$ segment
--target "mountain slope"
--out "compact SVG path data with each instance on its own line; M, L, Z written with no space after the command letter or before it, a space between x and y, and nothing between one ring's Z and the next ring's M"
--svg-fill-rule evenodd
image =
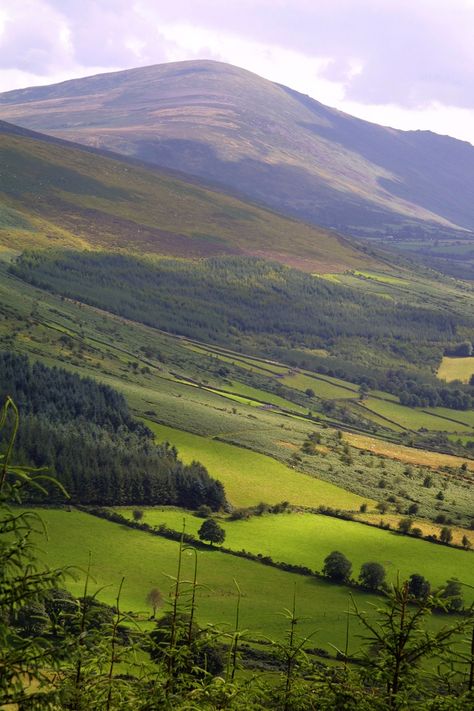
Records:
M48 246L82 248L123 249L137 253L192 257L228 254L256 255L270 258L311 271L339 271L349 268L375 265L376 261L348 242L327 230L314 228L228 196L179 179L175 176L108 157L0 122L0 245L14 249Z
M63 138L133 156L224 184L258 201L312 222L355 233L401 233L408 228L449 234L449 229L474 230L474 147L464 142L426 132L405 132L378 126L326 107L308 97L230 65L208 61L193 61L147 67L74 80L51 86L7 92L0 95L0 113L4 119Z

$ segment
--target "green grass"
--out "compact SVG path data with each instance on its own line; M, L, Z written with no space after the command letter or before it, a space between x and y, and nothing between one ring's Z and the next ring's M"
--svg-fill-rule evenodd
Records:
M307 415L308 409L302 406L292 402L270 392L235 381L232 382L223 384L223 388L231 390L234 396L238 396L245 399L246 402L249 402L248 398L255 400L260 405L268 403L285 410L289 410L303 415ZM229 396L229 393L224 393L220 392L220 394ZM218 391L210 389L214 392Z
M426 408L426 412L434 414L447 420L451 419L456 422L463 423L465 427L474 430L474 411L472 410L459 411L441 407L435 408ZM461 425L460 430L464 429ZM474 432L472 432L472 433L474 437Z
M363 271L355 271L354 274L355 276L359 276L379 282L388 284L401 285L407 285L409 282L405 279L404 279L390 275L373 272Z
M464 412L443 408L438 408L430 410L435 414L440 414L440 417L433 416L427 411L407 407L394 402L379 400L370 396L363 403L368 409L392 421L401 426L415 431L421 428L434 431L458 432L464 432L472 428L466 418L470 416ZM452 418L446 420L446 416ZM463 421L466 424L458 424ZM459 422L452 422L457 419Z
M348 387L342 387L327 380L311 377L302 373L296 373L296 374L284 376L281 380L286 386L291 387L304 392L308 389L313 390L316 396L325 399L352 399L357 397L357 393L353 391Z
M241 626L252 631L252 636L260 634L281 639L287 627L280 611L291 606L293 593L296 588L298 615L304 618L301 624L300 633L318 629L313 645L328 647L329 642L339 645L343 644L347 605L350 599L347 588L265 567L260 564L213 551L198 551L198 582L203 586L198 593L198 619L205 623L210 622L221 625L232 625L235 615L236 593L234 579L238 581L243 594L241 606ZM93 590L105 586L99 598L113 605L121 578L125 577L122 600L122 610L146 611L145 597L150 587L157 586L166 594L171 588L172 583L169 577L176 574L178 544L96 518L81 512L49 509L40 512L47 525L48 541L42 541L43 559L50 567L74 565L79 568L77 581L69 579L66 586L75 594L81 594L90 550L92 562ZM184 558L184 576L190 579L194 559L189 552ZM356 593L355 597L359 605L366 607L373 597Z
M231 350L226 349L216 345L208 346L204 344L198 344L189 339L184 339L187 348L195 352L207 355L225 363L235 364L244 369L255 371L267 376L270 374L281 375L288 374L290 370L289 366L281 365L271 362L261 358L255 358L241 354Z
M236 521L223 520L218 522L226 531L225 547L271 556L275 560L307 566L314 570L321 570L326 556L333 550L339 550L353 562L353 574L356 578L362 563L369 561L381 562L386 568L390 582L396 582L397 578L406 579L414 572L422 574L435 586L441 586L450 577L457 577L469 585L474 585L474 552L458 550L398 535L394 533L358 523L312 514L292 513L287 514L255 516L248 520ZM152 525L164 524L179 531L185 518L187 532L196 534L203 520L183 510L169 509L145 508L143 521ZM131 509L119 509L121 513L131 518Z
M322 504L345 509L358 509L365 499L332 484L298 472L267 456L236 446L202 437L147 421L148 426L154 431L158 440L166 440L177 447L184 462L199 461L205 465L213 476L221 480L225 487L228 498L234 506L247 506L257 504L262 501L272 504L286 500L293 504L316 507Z
M317 397L328 399L352 398L358 395L358 385L327 375L321 375L300 369L294 371L286 365L265 361L264 359L241 355L216 346L199 346L195 344L189 343L188 347L192 350L211 356L217 360L238 365L243 368L251 370L267 376L278 375L278 381L286 386L302 392L309 388L314 390Z

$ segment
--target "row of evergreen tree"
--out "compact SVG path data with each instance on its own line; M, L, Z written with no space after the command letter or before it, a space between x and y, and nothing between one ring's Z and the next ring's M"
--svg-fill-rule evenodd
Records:
M0 352L0 401L10 394L18 404L22 417L15 445L16 460L25 465L43 467L62 484L73 502L87 505L156 504L177 505L195 509L205 503L215 511L226 504L222 483L210 477L204 466L196 462L185 466L179 459L176 449L167 443L156 445L150 430L131 416L124 398L112 388L78 376L57 368L49 368L38 363L31 364L26 357L7 352ZM55 486L50 493L53 503L64 497ZM42 498L42 493L36 493L36 497Z

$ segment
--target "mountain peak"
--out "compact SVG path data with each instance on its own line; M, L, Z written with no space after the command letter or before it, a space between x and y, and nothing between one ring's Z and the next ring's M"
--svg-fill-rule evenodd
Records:
M416 227L429 230L474 229L474 148L466 143L427 132L401 131L372 124L326 106L308 96L237 67L212 60L193 60L135 68L73 80L46 87L38 87L0 94L0 108L3 119L60 138L119 153L205 179L304 220L354 234L366 236Z

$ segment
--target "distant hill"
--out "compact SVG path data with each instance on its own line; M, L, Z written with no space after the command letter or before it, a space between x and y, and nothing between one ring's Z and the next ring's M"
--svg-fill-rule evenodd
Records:
M0 245L18 251L25 248L46 247L92 248L113 250L122 249L132 253L192 257L229 254L254 255L273 259L312 272L338 271L377 264L376 260L348 241L325 229L318 229L191 182L186 182L172 174L111 157L0 122Z
M474 146L464 142L429 132L396 130L375 125L327 107L309 97L238 68L214 61L193 61L152 66L69 81L57 85L12 91L0 95L0 114L4 119L56 136L92 146L104 148L215 181L255 200L310 222L350 234L405 239L447 236L463 237L463 230L474 231Z

